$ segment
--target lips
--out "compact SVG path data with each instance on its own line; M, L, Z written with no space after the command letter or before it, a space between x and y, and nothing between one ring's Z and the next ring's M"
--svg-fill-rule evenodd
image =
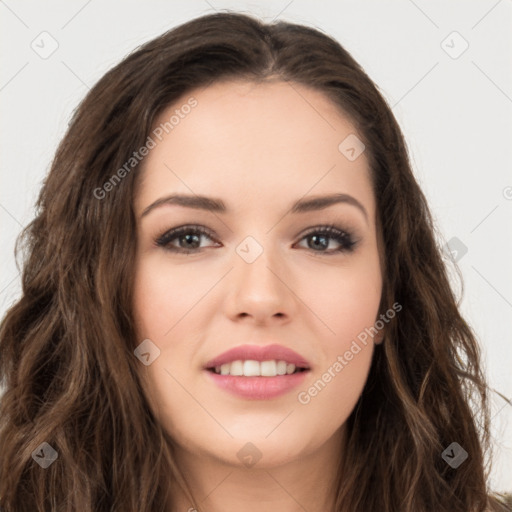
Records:
M206 363L204 368L208 370L212 370L224 364L236 361L259 361L259 362L276 360L277 361L285 361L289 364L293 364L297 368L309 370L310 366L307 360L289 348L277 344L265 345L267 346L253 345L242 345L229 350L223 353Z
M269 400L288 394L302 383L311 369L308 361L300 355L290 349L280 345L274 344L265 346L255 345L244 345L231 349L208 361L204 367L204 373L209 382L214 383L219 389L237 397L247 400Z

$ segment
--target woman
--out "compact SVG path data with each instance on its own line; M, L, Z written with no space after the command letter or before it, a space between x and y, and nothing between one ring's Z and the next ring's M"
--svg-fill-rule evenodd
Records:
M403 136L387 104L363 70L339 44L317 30L287 23L265 24L244 14L227 13L204 16L178 27L139 48L100 80L77 109L39 197L37 216L25 231L27 257L23 272L23 295L2 320L0 373L6 389L0 405L0 505L3 510L157 511L305 510L414 512L507 510L486 489L486 454L489 432L486 392L474 334L461 316L451 290L426 201L412 173Z

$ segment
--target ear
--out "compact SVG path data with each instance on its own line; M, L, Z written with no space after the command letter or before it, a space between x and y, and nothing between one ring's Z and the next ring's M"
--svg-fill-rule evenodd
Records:
M378 331L373 340L376 345L380 344L383 342L385 335L385 330L383 329L379 331Z

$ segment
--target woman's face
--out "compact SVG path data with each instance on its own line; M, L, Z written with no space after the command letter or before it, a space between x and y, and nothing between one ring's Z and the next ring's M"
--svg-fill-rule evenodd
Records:
M377 318L382 286L377 239L375 201L370 181L368 161L351 123L320 93L297 84L226 82L193 91L162 114L151 137L154 143L145 159L134 205L138 223L134 310L139 344L148 339L139 350L141 374L147 379L147 397L155 414L185 454L238 465L270 467L310 455L340 438L343 426L361 394L369 370L375 339L368 335ZM326 204L309 201L339 194L343 200ZM175 195L188 196L189 206L176 200L161 201ZM178 234L162 235L184 225L190 227ZM325 225L334 225L334 233L322 233ZM241 353L222 354L241 347ZM158 128L173 116L172 124Z

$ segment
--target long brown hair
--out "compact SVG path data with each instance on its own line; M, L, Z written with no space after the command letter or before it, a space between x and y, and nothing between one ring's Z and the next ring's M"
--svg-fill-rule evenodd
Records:
M350 470L339 476L335 510L341 512L458 512L482 512L492 505L486 485L486 455L490 436L486 392L474 333L459 313L426 200L413 176L403 136L391 110L369 77L341 45L315 29L283 22L266 24L250 16L229 12L204 16L183 24L140 47L110 71L90 91L75 112L37 200L37 215L20 236L24 251L21 298L7 311L0 330L0 378L5 390L0 406L0 507L4 512L37 511L162 511L173 501L168 490L171 477L187 488L173 459L173 441L150 411L138 373L140 363L132 352L141 340L136 339L131 305L134 268L136 222L133 210L137 165L108 187L104 186L146 142L158 114L184 94L215 81L234 78L256 83L272 79L300 83L322 92L350 118L367 148L383 246L384 277L381 314L397 301L404 309L388 324L383 344L376 347L367 384L348 422L348 441L343 457ZM470 455L456 470L446 463L440 454L455 441ZM46 442L58 453L58 459L43 470L32 455Z

